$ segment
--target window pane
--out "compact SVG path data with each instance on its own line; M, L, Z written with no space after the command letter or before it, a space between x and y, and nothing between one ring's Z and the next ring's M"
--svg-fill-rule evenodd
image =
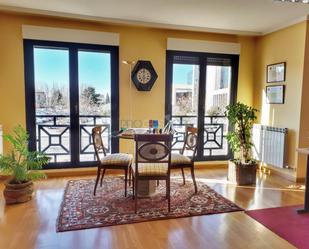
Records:
M37 150L44 152L51 157L51 162L66 162L70 161L70 119L69 84L69 54L67 49L55 49L51 48L35 47L34 50L34 67L35 89L35 105L37 137Z
M189 64L179 64L175 63L173 66L173 80L172 84L173 88L172 93L172 119L177 133L174 137L173 146L173 150L180 151L183 146L185 130L186 125L197 127L198 103L199 65ZM184 57L177 57L177 61L181 60L184 62L189 61L187 60L193 61L194 57L190 58Z
M214 115L224 115L225 109L228 104L229 104L230 100L230 96L231 74L231 66L215 66L211 65L207 67L206 93L206 97L205 106L206 114L211 116Z
M205 104L206 116L204 119L204 156L226 156L228 153L228 146L227 142L226 137L228 130L228 121L226 117L223 117L225 112L226 106L230 103L231 81L231 66L221 65L208 65L206 69L206 85Z
M103 135L103 142L109 153L110 149L111 111L111 58L109 53L86 51L79 51L78 54L79 99L80 119L80 161L92 161L96 160L92 143L91 132L92 128L96 125L102 125L104 130Z
M198 109L198 94L199 72L199 65L173 64L173 82L172 105L172 111L173 115L184 115L188 116L193 115L197 115Z

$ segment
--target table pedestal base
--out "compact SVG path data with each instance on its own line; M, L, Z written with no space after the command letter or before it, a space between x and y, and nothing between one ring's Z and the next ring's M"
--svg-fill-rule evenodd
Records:
M155 194L156 188L156 181L154 180L139 180L138 183L138 197L149 197Z

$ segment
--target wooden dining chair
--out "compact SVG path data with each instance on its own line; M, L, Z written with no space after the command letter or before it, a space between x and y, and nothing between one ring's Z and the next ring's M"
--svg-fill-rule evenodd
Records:
M194 160L196 155L197 149L197 139L198 129L193 127L187 126L186 128L183 147L179 154L177 153L172 153L171 158L171 169L181 169L183 180L183 184L185 184L185 176L184 171L185 167L190 169L193 182L194 183L195 193L198 191L196 182L195 178L194 167ZM186 150L187 151L191 151L192 152L192 156L190 157L185 155Z
M133 172L133 194L135 201L135 213L137 213L137 205L139 181L144 180L166 180L166 196L168 200L168 210L170 213L170 172L171 154L171 150L172 134L144 134L142 135L135 135L135 164L132 168Z
M127 196L127 191L128 173L129 175L129 182L130 184L131 169L131 165L133 157L132 155L123 153L117 153L106 155L106 149L104 146L102 138L102 126L97 126L92 129L92 136L94 148L98 163L97 175L93 194L96 195L97 186L101 176L100 186L102 187L103 180L105 173L106 169L117 169L124 170L125 176L125 196ZM103 169L102 175L100 174Z

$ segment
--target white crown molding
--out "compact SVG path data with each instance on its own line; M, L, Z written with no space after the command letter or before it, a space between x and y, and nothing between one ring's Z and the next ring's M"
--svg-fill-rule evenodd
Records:
M103 32L74 29L59 28L40 26L22 25L22 34L24 39L32 39L39 40L56 41L69 42L84 43L88 44L89 43L93 44L104 45L119 46L119 34L117 33Z
M309 20L309 15L308 15L301 17L280 25L273 27L266 31L261 34L262 35L264 36L265 35L278 31L283 29L301 22Z
M209 41L202 40L184 39L172 38L168 38L167 43L167 50L185 51L200 52L212 53L231 54L240 54L240 44L238 43L223 42Z
M168 29L177 30L192 31L213 33L228 34L234 35L251 36L258 36L262 34L261 32L244 31L236 30L221 29L202 27L182 25L166 24L162 23L150 22L136 21L123 19L111 18L107 18L95 16L82 15L78 14L74 14L62 12L51 11L28 8L15 7L13 6L0 5L0 10L10 12L30 14L42 15L54 17L58 17L74 19L92 21L102 22L114 24L118 24L131 26L135 26L155 28Z

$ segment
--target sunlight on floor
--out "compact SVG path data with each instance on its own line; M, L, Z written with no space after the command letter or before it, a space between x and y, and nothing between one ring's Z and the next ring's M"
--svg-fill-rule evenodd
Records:
M294 189L305 190L305 185L290 185L286 187L289 189Z
M217 183L222 184L233 185L237 188L249 189L266 190L286 191L304 192L305 188L305 186L303 185L289 185L285 187L277 188L273 187L257 186L249 186L251 185L245 186L238 186L235 184L230 182L230 181L222 179L216 179L200 178L196 178L197 181L205 183L205 184L210 183Z
M237 186L236 185L232 183L227 180L223 179L211 179L205 178L207 179L203 178L196 178L197 181L202 182L207 184L208 183L215 183L228 184L233 185Z
M279 188L269 187L249 186L235 186L238 188L249 189L266 190L272 190L281 191L298 192L304 192L304 190L302 189L292 189L288 187L290 186L288 186L285 188Z
M294 192L304 192L305 188L305 185L301 184L293 184L282 187L267 187L262 185L252 186L248 185L238 186L235 184L231 182L226 179L196 177L196 181L201 182L207 184L213 184L232 185L236 187L236 188L243 189L267 190L283 191ZM183 181L181 176L175 174L175 175L171 176L172 179L178 181L182 182ZM269 174L265 174L261 173L259 178L264 178L264 180L270 176ZM192 181L191 176L192 175L186 174L185 178L187 182L188 181Z

